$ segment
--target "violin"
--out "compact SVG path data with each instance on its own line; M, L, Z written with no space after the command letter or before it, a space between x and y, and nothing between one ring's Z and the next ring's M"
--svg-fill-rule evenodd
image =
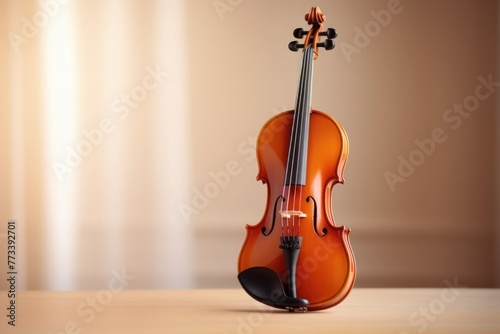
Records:
M347 160L349 147L347 134L341 125L326 113L311 108L313 63L317 58L319 48L334 49L333 39L338 35L334 28L322 29L326 18L317 6L304 16L310 27L309 32L297 27L292 34L298 39L304 37L303 44L295 41L289 43L289 49L293 51L303 50L300 77L294 110L285 111L274 116L265 123L258 135L256 149L258 168L257 180L267 185L267 199L265 211L260 222L255 225L246 225L246 236L238 257L238 279L243 289L256 300L269 306L296 312L325 309L336 305L345 299L353 287L356 275L356 263L349 239L350 230L343 226L336 226L333 218L331 192L335 184L344 182L343 173ZM319 39L326 36L324 42Z

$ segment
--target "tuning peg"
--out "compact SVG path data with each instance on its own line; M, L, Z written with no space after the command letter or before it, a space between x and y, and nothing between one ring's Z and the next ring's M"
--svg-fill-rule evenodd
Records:
M329 39L333 39L337 37L338 35L337 31L336 30L332 28L328 28L327 30L319 33L320 36L325 36ZM298 39L300 39L308 33L310 31L305 31L301 28L296 28L293 32L293 36Z
M338 35L336 30L332 28L329 28L325 31L320 33L319 35L321 36L325 36L329 39L333 39L337 37Z
M324 47L326 51L327 50L330 50L334 48L335 46L335 42L330 39L326 39L324 42L320 43L317 44L318 47Z
M293 32L293 36L298 39L300 39L309 32L307 31L305 31L301 28L296 28Z
M299 48L303 48L304 46L303 44L299 44L297 41L293 41L291 42L290 42L288 46L289 50L294 51L294 52L298 51Z

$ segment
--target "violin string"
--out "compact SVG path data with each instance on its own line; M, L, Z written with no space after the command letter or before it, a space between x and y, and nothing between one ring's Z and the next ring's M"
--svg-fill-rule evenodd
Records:
M294 145L292 163L292 169L291 171L293 176L290 181L289 187L293 188L291 200L292 200L292 206L291 210L295 211L297 184L298 165L295 160L299 158L298 156L297 158L295 153L301 154L296 149L297 145L300 149L300 134L301 112L301 107L303 99L303 87L304 73L307 54L306 50L304 50L303 53L302 70L301 68L300 82L296 106L296 109L294 113L294 130L293 143ZM291 215L292 237L294 236L295 224L295 215Z
M303 91L303 95L300 118L302 127L305 131L301 131L299 139L299 146L302 147L302 142L307 140L308 122L307 122L310 104L311 85L312 73L312 68L313 64L312 57L313 52L311 45L309 45L307 51L304 76L303 83L304 90ZM299 185L299 192L298 211L302 212L302 195L303 185ZM301 218L299 216L297 219L297 233L299 236ZM303 171L298 170L297 173L301 173ZM305 168L305 165L301 167ZM307 145L307 142L304 144Z
M303 118L303 106L305 98L305 94L304 90L306 86L306 77L308 58L308 52L305 48L303 57L304 59L301 75L301 82L300 97L299 102L297 105L297 111L296 115L297 119L297 130L296 143L299 148L297 159L300 159L301 154L300 150L302 139L302 131L299 130L302 128ZM301 187L298 183L298 177L300 173L300 168L299 163L294 161L293 165L295 169L294 172L294 189L293 193L294 197L293 207L292 211L296 211L295 204L296 206L297 189L301 189ZM295 220L299 221L301 219L293 214L292 225L293 237L295 233ZM299 211L300 209L300 203L299 205Z
M308 141L309 137L309 127L311 108L312 89L313 69L314 64L313 57L313 51L312 45L309 45L308 59L307 66L307 73L306 86L305 99L303 109L304 113L303 114L304 119L307 120L304 126L305 131L303 131L303 135L301 139ZM304 187L302 186L300 187L299 206L299 211L302 211L302 191ZM298 234L300 234L300 221L299 219L298 230ZM309 144L307 141L305 145ZM306 158L306 164L307 162L307 156Z
M294 187L293 195L294 199L292 211L301 211L301 200L302 186L299 182L299 176L301 173L301 166L299 161L302 157L302 150L301 152L304 132L303 134L302 128L304 123L305 117L304 109L307 98L307 84L308 70L310 59L310 47L304 50L304 59L301 77L301 82L300 97L298 105L298 119L297 123L295 144L298 145L299 151L297 150L298 156L293 158L299 160L293 162L294 172ZM295 236L296 226L300 226L300 216L293 215L292 222L292 236ZM298 208L294 207L297 205L297 195L299 195Z
M303 82L304 76L303 72L305 68L306 58L307 53L304 49L301 65L301 73L299 79L299 88L297 93L291 134L290 137L290 141L285 172L285 177L282 194L284 201L282 202L280 211L283 211L283 207L286 203L287 212L289 210L291 195L292 184L294 179L295 155L295 150L298 133L298 127L300 119L297 120L297 109L300 109L302 97ZM282 233L283 236L284 224L283 222L286 218L286 225L287 235L290 236L290 223L288 218L281 217ZM292 230L293 226L294 216L292 216Z
M303 152L296 152L297 143L299 148L304 139L304 131L299 131L303 126L304 121L307 117L310 110L306 110L310 105L310 98L309 98L311 82L310 78L312 71L311 66L312 48L310 46L304 50L301 67L301 73L299 81L299 88L296 99L296 109L294 113L294 117L287 161L287 166L285 174L285 182L283 190L283 195L287 202L286 207L290 210L290 200L292 200L292 206L291 211L300 211L302 199L302 186L299 182L299 176L301 173L300 165L295 161L301 157L296 157L296 153L299 154ZM297 235L300 230L300 217L296 217L294 213L286 220L287 235L290 235L290 224L292 229L292 236L295 236L297 224ZM295 209L297 195L299 195L299 206L298 210ZM287 196L285 198L286 186L288 184ZM282 219L282 235L283 233L283 217ZM281 212L283 209L283 201L281 207ZM291 217L291 225L289 221Z

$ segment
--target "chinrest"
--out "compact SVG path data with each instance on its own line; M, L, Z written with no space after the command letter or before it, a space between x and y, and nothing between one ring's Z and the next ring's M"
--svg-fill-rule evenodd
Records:
M306 311L309 304L308 299L290 297L286 295L283 284L278 274L270 268L264 267L252 267L241 272L238 276L238 280L245 291L253 298L260 302L272 307L302 312Z

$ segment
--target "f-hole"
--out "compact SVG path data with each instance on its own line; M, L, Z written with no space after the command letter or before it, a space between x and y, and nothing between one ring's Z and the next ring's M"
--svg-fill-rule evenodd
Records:
M317 204L315 200L312 196L310 196L306 198L306 202L310 202L311 199L313 203L313 224L315 233L319 236L317 237L324 237L326 234L328 230L325 228L322 229L322 234L318 233L317 218Z
M269 232L267 234L266 232L267 228L266 227L262 227L261 231L264 236L269 236L272 232L274 228L275 224L276 217L276 213L278 202L280 199L281 198L284 203L285 199L281 194L276 200L274 204L273 218L271 227Z

